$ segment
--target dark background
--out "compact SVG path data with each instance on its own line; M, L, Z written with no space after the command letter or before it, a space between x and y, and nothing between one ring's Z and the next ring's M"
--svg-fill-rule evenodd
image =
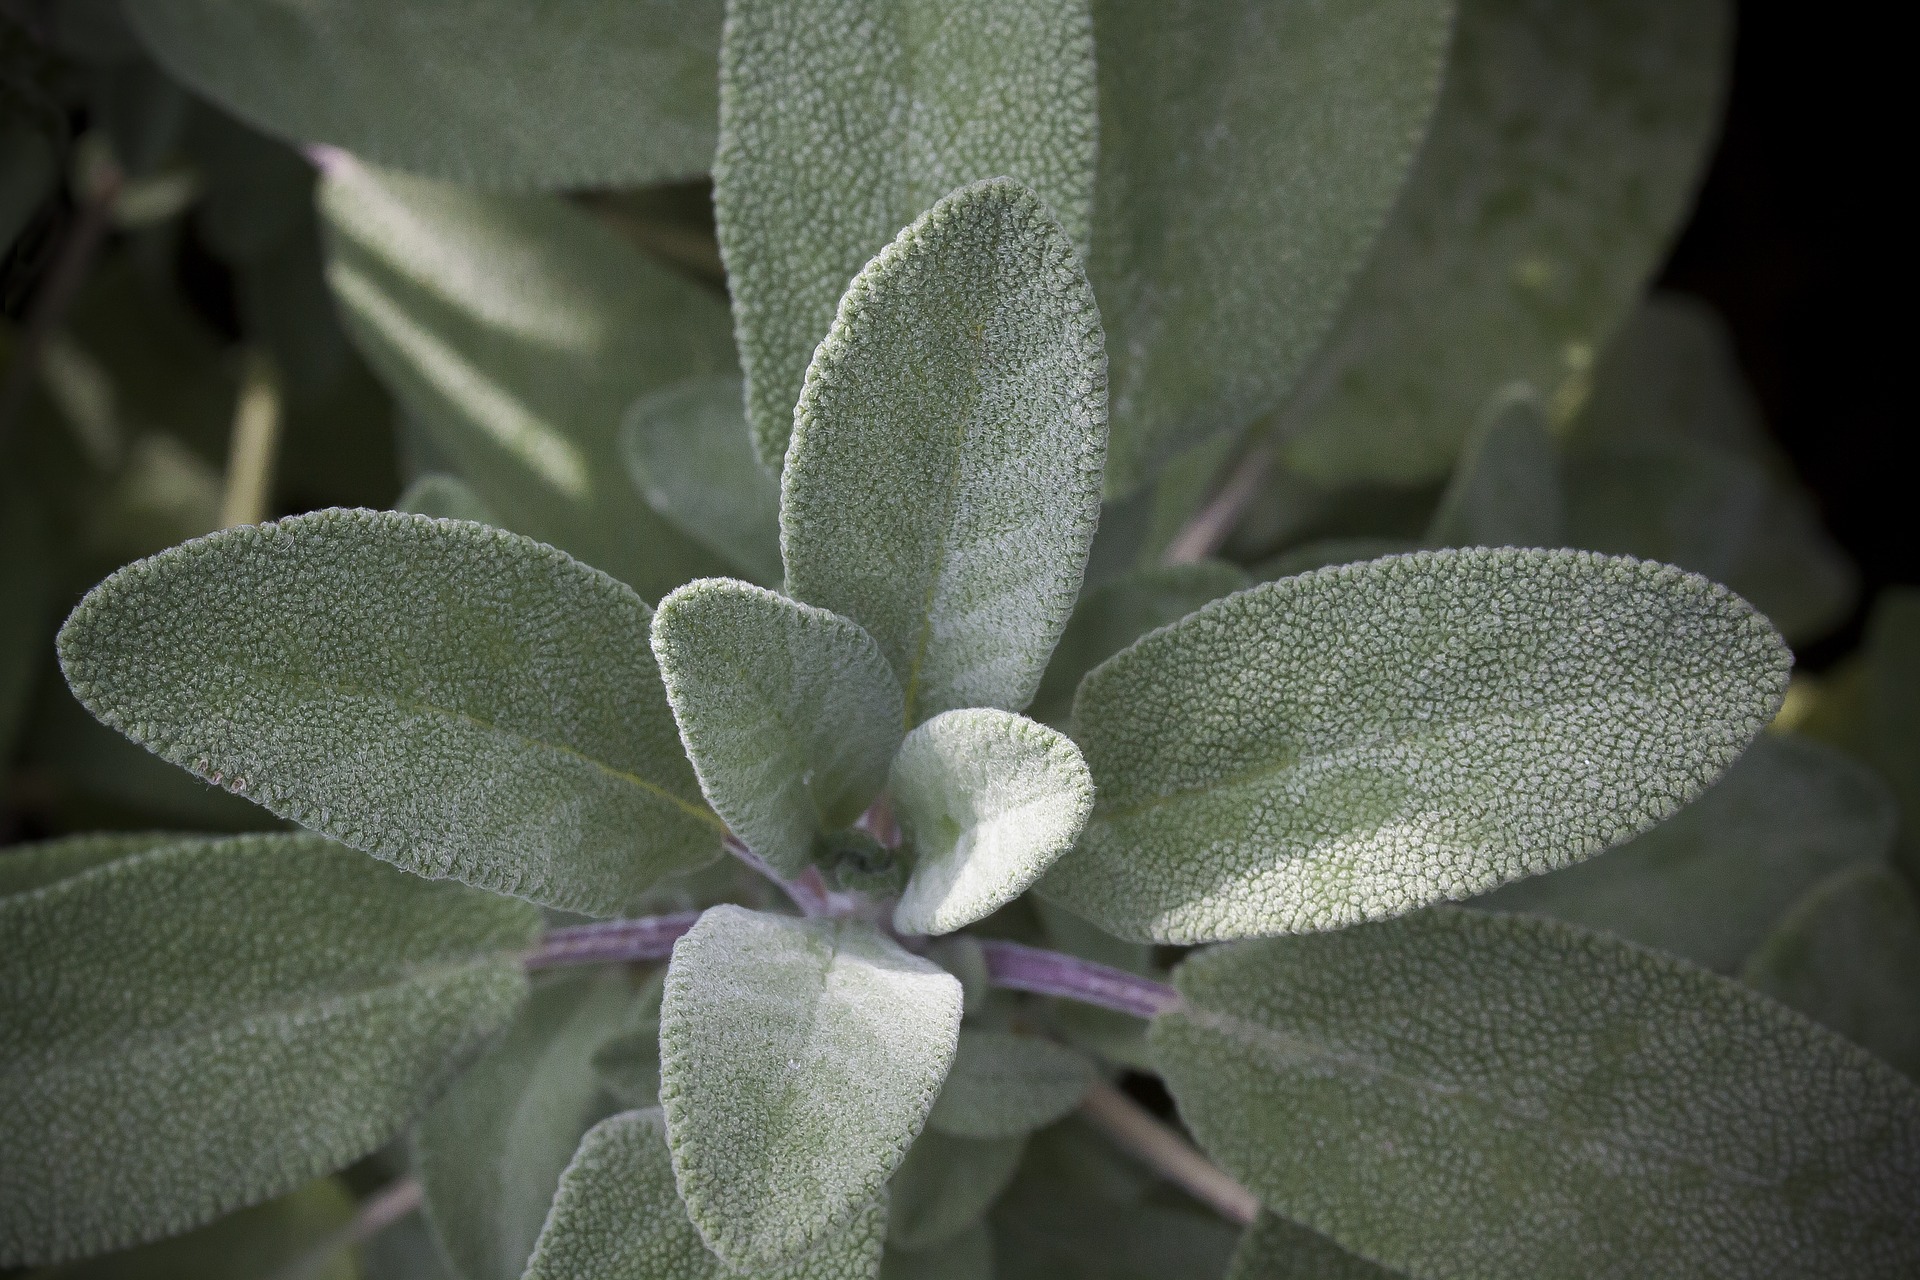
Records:
M1816 669L1855 645L1866 603L1884 585L1920 583L1920 542L1911 512L1919 475L1910 459L1911 412L1895 385L1914 369L1909 313L1914 304L1909 199L1892 195L1913 143L1895 130L1907 114L1889 105L1913 71L1893 64L1903 44L1882 26L1799 5L1749 0L1738 5L1738 32L1725 130L1692 220L1677 243L1659 284L1708 300L1731 325L1739 355L1773 431L1816 496L1829 527L1862 569L1862 604L1851 624L1801 654Z

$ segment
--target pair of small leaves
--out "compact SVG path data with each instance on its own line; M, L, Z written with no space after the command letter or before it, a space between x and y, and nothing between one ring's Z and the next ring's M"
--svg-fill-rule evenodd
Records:
M1569 1276L1747 1273L1757 1257L1767 1269L1833 1276L1908 1275L1920 1262L1920 1227L1911 1194L1920 1172L1920 1089L1869 1055L1738 984L1684 963L1560 922L1440 908L1390 923L1212 949L1187 961L1175 974L1185 1005L1155 1021L1152 1043L1184 1118L1206 1150L1274 1210L1406 1275Z
M1121 936L1183 943L1325 928L1393 915L1587 857L1671 814L1726 768L1774 713L1783 694L1790 655L1762 618L1725 590L1672 568L1584 553L1479 550L1417 554L1317 571L1229 596L1137 642L1087 675L1075 700L1075 729L1098 788L1098 802L1077 850L1042 881L1042 891Z
M9 895L0 899L0 928L29 963L6 968L0 1015L0 1266L60 1260L177 1233L346 1165L388 1140L433 1097L486 1039L510 1021L527 988L515 951L529 945L540 928L539 912L523 903L410 877L316 836L290 835L182 841L132 853L133 842L105 836L10 855Z

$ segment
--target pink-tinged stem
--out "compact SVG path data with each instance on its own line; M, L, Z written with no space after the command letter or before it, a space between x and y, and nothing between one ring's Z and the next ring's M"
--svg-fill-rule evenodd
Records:
M1181 999L1173 987L1119 969L1056 952L1000 940L982 940L981 946L990 979L995 986L1074 1000L1143 1018L1150 1018L1176 1007Z
M525 956L525 967L531 970L584 964L653 961L669 958L675 941L693 927L701 913L685 912L666 916L610 921L556 929L545 934L536 948Z

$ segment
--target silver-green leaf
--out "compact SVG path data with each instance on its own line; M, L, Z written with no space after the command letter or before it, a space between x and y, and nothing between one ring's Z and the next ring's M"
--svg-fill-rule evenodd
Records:
M1084 251L1093 198L1096 139L1093 31L1086 0L985 0L960 9L931 0L731 0L721 56L720 143L714 164L715 210L746 378L748 415L761 459L774 472L781 468L809 360L830 326L846 283L910 221L958 186L1006 174L1035 189Z
M725 558L756 583L778 586L784 573L779 550L779 485L755 456L743 417L741 381L736 378L711 378L677 384L642 397L625 414L620 443L630 476L653 510L691 538Z
M1186 943L1321 929L1394 915L1586 858L1671 814L1730 765L1777 709L1791 657L1764 619L1726 590L1673 568L1587 553L1479 549L1420 553L1316 571L1234 594L1142 639L1088 675L1075 702L1076 731L1099 792L1081 844L1042 881L1042 890L1119 936Z
M1399 921L1218 948L1186 960L1175 976L1186 1005L1156 1020L1151 1038L1183 1117L1205 1150L1274 1210L1375 1261L1417 1277L1651 1277L1765 1273L1845 1277L1910 1275L1920 1264L1920 1224L1912 1194L1920 1176L1920 1088L1870 1055L1737 983L1680 961L1558 921L1440 908Z
M690 583L663 599L652 625L652 644L685 747L709 802L751 849L784 874L794 874L807 864L816 835L852 824L881 790L903 733L901 690L873 638L848 619L743 582L721 579Z
M857 920L796 920L720 905L675 945L661 1011L661 1091L678 1187L702 1239L733 1268L768 1267L796 1259L851 1222L880 1192L921 1128L953 1057L961 1013L960 983Z
M928 1120L929 1127L954 1136L975 1139L998 1139L1019 1136L1058 1120L1075 1108L1095 1079L1094 1065L1081 1054L1043 1037L972 1028L961 1031L956 1058Z
M8 939L8 958L0 967L0 1267L58 1261L177 1233L241 1206L269 1199L360 1158L394 1136L513 1015L526 990L517 951L532 943L541 923L531 905L406 875L314 835L263 835L178 843L99 865L0 900L0 935Z
M1558 444L1550 430L1543 409L1530 394L1496 397L1467 441L1427 529L1426 543L1434 547L1472 546L1558 547L1568 545L1566 507Z
M1106 439L1105 361L1098 313L1071 241L1037 197L1015 183L999 180L973 184L944 199L898 235L855 279L807 372L783 477L782 548L791 594L854 619L875 637L902 682L908 727L944 710L978 705L1016 710L1029 702L1076 598L1097 519Z
M660 878L716 857L725 826L705 805L681 747L646 639L651 611L630 589L552 548L487 526L387 512L333 510L209 535L118 571L84 599L59 633L59 655L75 695L99 718L167 760L283 816L408 869L584 912L614 915Z
M1131 492L1171 453L1214 433L1240 430L1279 404L1321 342L1404 184L1436 104L1454 13L1452 0L1368 0L1331 5L1233 0L1101 1L1095 5L1101 139L1093 244L1088 264L1111 338L1114 439L1106 486L1111 494Z
M254 0L146 0L126 8L127 18L159 61L180 80L262 130L294 141L330 143L363 154L372 162L491 189L635 185L703 173L713 154L717 116L715 80L723 0L577 0L558 9L527 6L514 0Z
M942 934L979 920L1016 898L1073 846L1094 804L1093 784L1080 750L1061 733L1016 714L987 708L946 711L912 730L894 758L888 786L900 824L914 857L913 871L894 913L894 926L903 933Z
M652 1109L612 1115L589 1131L565 1171L525 1275L530 1280L736 1280L743 1274L725 1264L702 1242L678 1194L661 1111ZM812 1252L787 1264L752 1270L754 1280L873 1280L879 1271L887 1218L885 1196L868 1203L843 1230L824 1241Z

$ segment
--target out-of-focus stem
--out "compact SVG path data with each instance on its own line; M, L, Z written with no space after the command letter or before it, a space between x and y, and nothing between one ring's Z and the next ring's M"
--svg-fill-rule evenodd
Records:
M250 352L247 357L232 428L221 519L222 527L258 523L267 517L280 425L280 394L271 361L262 353Z
M1214 553L1226 541L1249 503L1257 495L1273 457L1271 447L1259 444L1245 454L1223 487L1205 507L1192 518L1168 546L1162 556L1162 562L1170 565L1196 562Z
M552 930L543 936L537 947L526 955L523 962L529 970L599 963L625 963L667 959L675 942L698 921L700 912L684 912L671 915L601 922Z
M1081 1115L1109 1136L1115 1144L1234 1223L1247 1226L1254 1221L1260 1206L1251 1192L1214 1165L1186 1139L1112 1085L1096 1081L1081 1103Z

